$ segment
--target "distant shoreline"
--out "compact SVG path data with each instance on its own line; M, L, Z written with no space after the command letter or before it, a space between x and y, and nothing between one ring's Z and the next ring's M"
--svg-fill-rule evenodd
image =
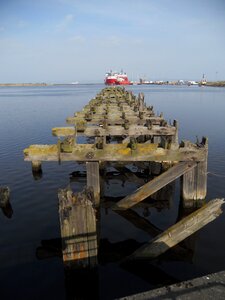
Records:
M100 83L75 83L77 84L71 83L49 83L51 84L45 83L0 83L0 87L33 87L38 86L36 87L43 86L60 86L64 85L71 86L75 86L85 84L91 85L96 84L102 84Z
M219 81L215 82L208 82L204 85L211 87L225 87L225 81Z
M70 86L74 86L82 84L86 84L84 83L75 83L77 84L71 83L49 83L51 84L46 83L42 82L44 83L0 83L0 87L31 87L50 86L60 86L65 85ZM197 83L201 86L216 87L225 87L225 81L214 81L210 82L202 83L201 82ZM167 85L169 84L166 82L162 82L161 85ZM88 84L92 85L95 84L102 84L100 83L85 83ZM141 83L144 85L145 85L145 83ZM168 85L173 85L174 84L170 84Z
M51 84L43 83L0 83L0 86L47 86Z

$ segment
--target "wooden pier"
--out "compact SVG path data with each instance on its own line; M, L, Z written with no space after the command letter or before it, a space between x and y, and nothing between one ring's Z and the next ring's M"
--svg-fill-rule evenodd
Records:
M175 119L171 124L164 119L163 114L156 115L152 106L147 106L142 92L137 96L121 87L111 87L102 89L82 110L67 118L68 127L52 128L52 134L58 138L57 143L52 145L32 145L24 151L24 160L32 162L32 170L36 180L41 172L41 163L45 161L53 161L61 163L67 161L83 163L86 167L86 189L80 193L74 193L71 189L60 190L58 194L59 200L59 210L61 231L63 247L63 258L65 266L71 268L91 268L97 266L97 259L99 240L99 224L100 220L99 207L107 203L102 201L104 194L101 183L107 176L107 166L113 166L122 177L126 173L126 179L136 183L141 181L137 173L131 171L127 165L131 164L137 167L140 173L148 174L149 182L143 184L133 193L114 203L108 204L109 207L118 212L130 209L135 206L143 204L147 206L149 204L142 201L155 195L174 182L177 178L181 178L180 188L184 206L190 206L206 197L207 187L207 172L208 140L204 136L200 142L192 143L188 141L178 142L178 123ZM218 216L223 201L216 201L214 208ZM197 230L212 220L206 216L203 225L196 226ZM173 246L188 235L184 235L177 240L173 238ZM86 143L78 143L82 136ZM149 255L145 251L145 257ZM171 246L163 248L167 249Z

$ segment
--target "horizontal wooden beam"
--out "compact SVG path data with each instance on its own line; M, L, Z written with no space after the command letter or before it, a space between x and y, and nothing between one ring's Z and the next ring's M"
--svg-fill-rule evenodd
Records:
M126 129L121 126L110 126L106 129L96 126L87 127L84 132L85 137L86 136L97 136L95 135L104 136L122 136L127 135L131 136L150 135L162 135L171 136L175 135L176 130L175 127L164 127L155 125L151 127L153 128L151 129L146 128L148 127L142 126L131 125L130 124L129 129Z
M104 121L106 124L111 125L122 125L125 123L125 119L119 118L112 118L111 115L105 116L101 116L101 117L93 115L94 116L90 119L92 120L87 121L87 124L99 124ZM126 116L126 120L128 120L130 125L131 124L142 125L146 124L146 120L150 120L153 125L155 124L159 125L163 119L163 118L155 116L153 117L144 117L144 119L141 119L137 116L130 117ZM68 124L72 125L77 123L84 122L84 119L86 118L74 117L68 117L66 120Z
M131 149L129 143L125 143L123 144L105 144L103 149L97 149L94 144L75 144L71 153L59 152L58 145L32 145L24 150L24 161L58 161L60 156L60 161L132 161L159 161L157 162L166 161L203 161L205 158L205 147L197 147L186 148L184 147L176 149L165 149L158 147L158 144L136 144L136 150Z
M147 183L138 189L132 194L127 196L121 200L117 203L115 205L112 209L116 210L123 209L127 209L132 207L138 203L142 201L156 192L171 182L178 178L182 175L194 168L197 164L196 162L180 162L163 173L157 177Z
M195 232L214 220L222 213L222 205L224 205L224 199L215 199L212 200L202 207L189 215L174 225L172 226L149 242L138 249L130 256L126 259L153 259L160 255L186 238L191 235Z
M86 127L82 133L77 131L77 135L88 136L86 137L101 136L122 136L127 135L131 136L150 135L174 136L176 132L176 128L171 126L166 127L155 125L153 125L151 129L149 129L145 126L130 125L128 129L123 128L125 127L119 126L109 126L105 129L99 126L92 126ZM51 133L55 136L63 136L74 135L75 133L75 128L73 127L60 127L56 128L53 128Z
M73 127L54 127L56 128L52 128L52 135L55 136L59 136L57 137L63 136L61 137L73 135L75 134L75 128Z

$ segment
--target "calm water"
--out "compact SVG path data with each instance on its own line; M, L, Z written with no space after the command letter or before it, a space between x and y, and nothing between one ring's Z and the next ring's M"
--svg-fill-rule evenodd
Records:
M56 139L51 136L51 128L66 125L65 118L80 110L104 85L80 85L69 87L0 87L0 185L8 185L11 190L11 201L12 211L0 212L0 299L65 299L69 298L68 294L76 294L76 281L68 283L65 279L62 261L58 256L42 260L37 253L42 241L59 238L60 234L58 215L57 189L66 187L69 182L69 174L76 169L75 163L64 163L60 165L53 163L43 163L43 178L37 181L33 180L30 163L23 162L23 149L32 144L44 144L55 143ZM225 197L225 88L217 88L146 86L134 86L127 88L137 94L144 91L147 104L154 106L155 112L163 112L167 120L178 119L180 128L179 139L196 140L196 135L200 138L204 135L209 137L208 189L207 200L217 197ZM140 265L132 269L121 267L116 261L111 258L102 261L98 269L98 291L100 299L111 299L147 290L168 282L174 282L225 269L225 214L201 230L188 241L192 244L193 254L191 258L178 261L172 258L162 259L156 264L148 265L147 269ZM111 243L117 243L132 239L139 243L148 241L151 237L112 211L101 210L101 237ZM177 221L179 202L179 185L177 184L173 203L169 209L158 210L151 207L149 219L154 225L161 229L165 229ZM131 183L126 183L125 188L116 180L111 183L119 195L123 195L137 187ZM82 183L74 183L76 189L82 188ZM105 185L106 192L110 193L109 187ZM93 299L97 298L93 291Z

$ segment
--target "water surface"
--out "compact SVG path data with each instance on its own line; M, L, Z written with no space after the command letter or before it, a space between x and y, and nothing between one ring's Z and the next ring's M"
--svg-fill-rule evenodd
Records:
M69 174L74 171L76 167L75 163L43 163L43 178L37 181L33 180L30 163L23 161L23 149L32 144L50 144L56 142L56 138L51 136L51 127L65 126L67 117L79 110L105 86L101 85L77 85L75 86L29 87L0 87L0 165L1 169L0 180L0 185L8 185L11 190L11 203L13 211L11 218L7 218L0 210L0 275L1 299L66 299L69 289L76 289L76 284L68 286L65 281L65 276L61 259L57 257L41 260L37 258L36 251L42 240L60 238L58 211L57 189L66 187L69 182ZM224 116L225 108L225 89L221 88L170 86L141 86L127 87L136 94L143 91L147 105L153 105L156 113L162 112L167 120L177 119L179 123L179 139L187 139L196 142L196 135L200 140L203 135L209 137L208 185L207 200L225 196L225 120ZM142 291L156 287L170 279L177 281L191 278L225 269L225 240L223 236L225 229L225 214L201 230L191 239L193 251L191 260L176 261L172 259L161 260L159 265L149 266L148 278L142 274L123 268L115 261L101 263L98 270L98 277L99 299L111 299ZM140 243L148 241L151 237L112 211L103 209L101 215L101 238L113 243L121 242L131 238ZM177 221L179 206L179 185L177 181L173 203L170 208L162 209L150 208L149 220L160 229L165 229ZM133 190L137 187L128 182L124 188L118 180L111 181L111 187L120 195ZM83 183L75 183L75 188L80 189ZM106 193L110 191L106 184ZM140 216L144 213L139 210Z

